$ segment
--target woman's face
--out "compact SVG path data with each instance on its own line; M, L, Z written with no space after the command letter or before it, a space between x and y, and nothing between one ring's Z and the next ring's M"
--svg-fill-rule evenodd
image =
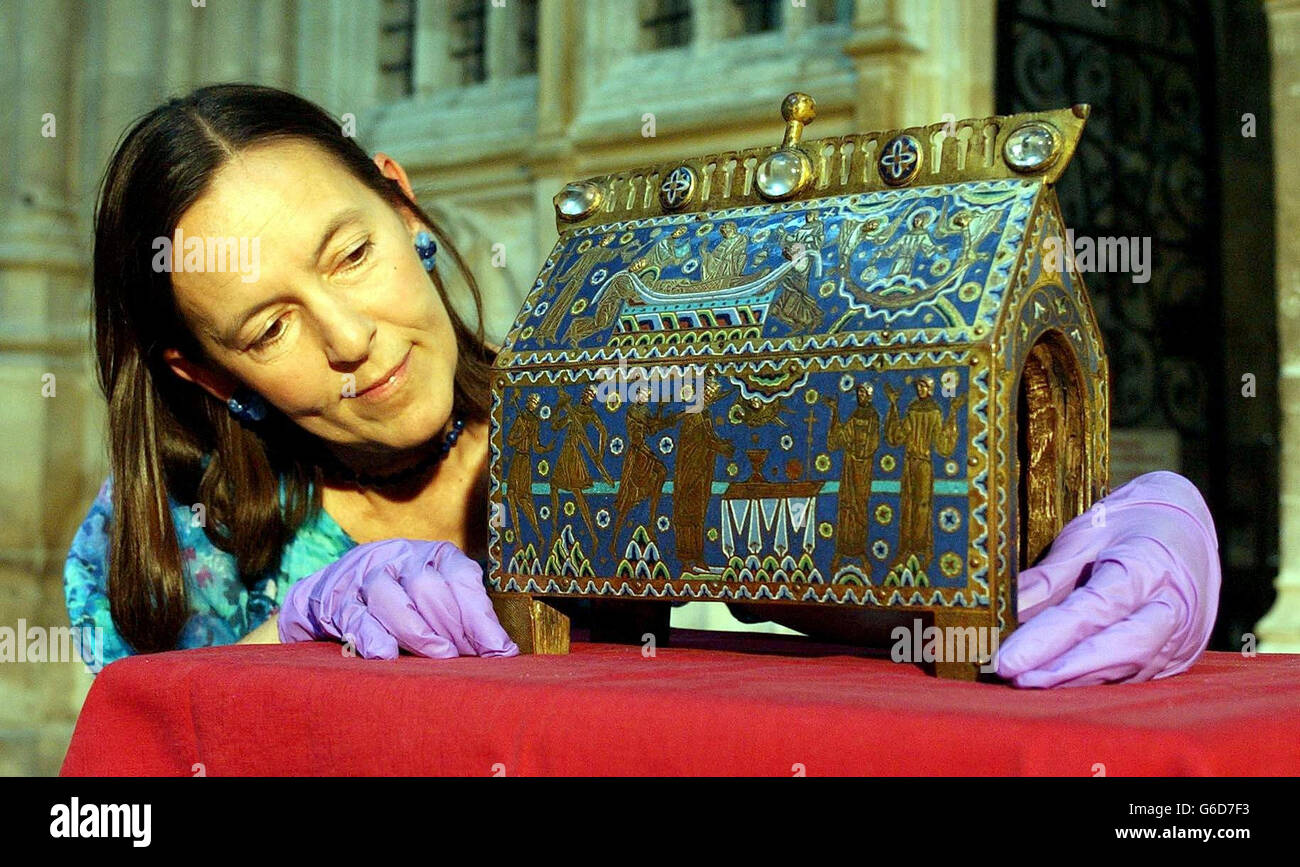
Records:
M399 214L390 204L352 176L326 152L305 141L287 140L254 147L232 157L178 224L185 246L197 239L247 239L249 252L257 251L256 267L241 272L233 263L226 272L178 270L171 275L179 310L218 369L196 367L173 350L166 354L175 371L223 399L242 382L306 430L331 443L371 453L414 447L436 435L450 416L458 349L448 314L412 243L423 226L410 214ZM410 189L399 166L382 156L376 159L385 173ZM365 391L386 381L401 365L397 378L381 390Z

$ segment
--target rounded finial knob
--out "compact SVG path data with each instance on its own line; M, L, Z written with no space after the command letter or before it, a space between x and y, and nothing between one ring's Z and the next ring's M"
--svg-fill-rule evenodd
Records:
M797 121L803 124L811 123L815 117L815 101L810 95L802 92L792 92L784 98L781 108L782 117L786 122Z

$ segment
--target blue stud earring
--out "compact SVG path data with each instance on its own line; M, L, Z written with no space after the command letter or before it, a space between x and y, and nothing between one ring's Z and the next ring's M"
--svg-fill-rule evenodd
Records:
M434 270L436 263L437 244L428 231L422 231L417 234L414 244L423 266L427 272Z
M260 421L266 416L266 405L264 401L257 393L245 388L241 387L232 394L227 403L230 414L242 423L250 423Z

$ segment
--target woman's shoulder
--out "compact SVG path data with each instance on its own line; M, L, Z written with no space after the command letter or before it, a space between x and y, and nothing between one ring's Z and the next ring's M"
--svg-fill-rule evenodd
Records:
M108 549L108 527L112 513L112 479L110 475L102 484L97 494L93 500L83 521L74 535L68 557L69 561L76 561L93 569L101 563Z
M167 499L179 549L182 569L194 616L181 637L180 648L235 641L253 620L264 619L291 584L339 558L354 543L323 509L314 511L296 530L282 550L276 566L247 580L241 576L236 556L218 547L208 535L208 514L202 503L184 504L169 494ZM73 622L89 620L111 631L108 595L110 536L113 513L113 478L111 474L104 481L73 538L64 567L65 600Z
M237 640L244 607L235 559L211 543L203 529L206 517L204 508L179 503L169 495L168 502L178 544L192 615L178 639L178 648L225 643ZM117 629L111 613L109 589L114 477L108 474L74 535L63 569L65 603L72 627L98 629L103 638L100 660L85 659L92 671L134 652Z
M114 477L109 473L99 490L74 536L68 555L64 574L70 590L85 585L106 592L109 563L111 526L114 519L113 493ZM229 578L237 579L234 557L216 547L206 533L208 512L202 503L188 504L179 502L168 493L167 500L186 578L191 580L201 592L221 580Z
M112 507L111 477L102 484L83 521L74 535L63 569L64 596L70 624L76 630L97 630L102 640L89 642L89 647L99 655L86 653L86 643L82 643L82 657L91 671L97 673L105 664L133 652L118 633L112 620L107 590L108 530Z

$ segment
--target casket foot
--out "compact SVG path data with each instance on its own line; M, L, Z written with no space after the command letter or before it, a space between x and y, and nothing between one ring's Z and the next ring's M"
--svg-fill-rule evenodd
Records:
M932 666L931 672L936 678L953 680L974 681L980 679L981 669L980 655L982 651L996 652L996 640L990 630L997 629L987 624L986 615L957 611L936 611L933 616L933 623L942 637L940 658L927 665Z
M522 654L568 654L570 641L570 622L568 617L542 599L519 593L490 593L489 596L498 619L512 641L516 642Z

